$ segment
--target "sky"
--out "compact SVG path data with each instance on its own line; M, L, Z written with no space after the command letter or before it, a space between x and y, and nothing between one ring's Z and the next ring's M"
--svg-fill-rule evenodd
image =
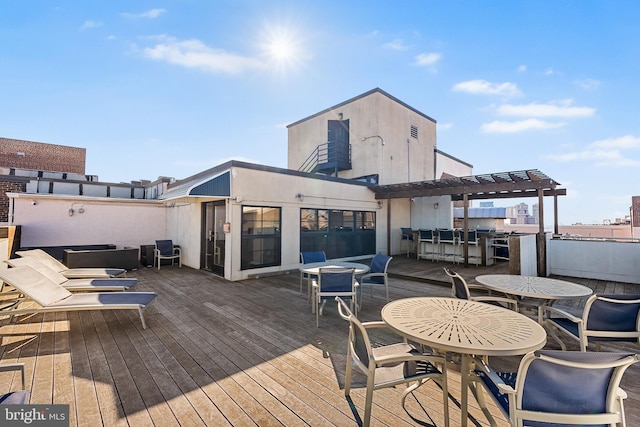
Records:
M632 195L640 195L636 178L640 169L640 2L634 0L524 1L452 1L408 0L383 1L155 0L90 2L85 0L0 0L0 137L86 148L86 173L110 183L171 176L180 180L232 159L280 167L287 167L287 125L377 87L437 120L437 148L472 165L474 175L537 168L567 189L567 196L558 198L559 225L600 223L629 215ZM522 201L530 205L538 199L496 200L494 206L510 206ZM545 198L545 224L553 220L553 199Z

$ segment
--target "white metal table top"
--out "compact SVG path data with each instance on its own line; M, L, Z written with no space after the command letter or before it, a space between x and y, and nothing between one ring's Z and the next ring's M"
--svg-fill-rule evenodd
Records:
M408 338L436 349L474 355L500 355L504 356L524 354L543 347L546 342L546 333L543 327L520 313L490 304L462 299L447 298L419 297L396 300L385 305L381 311L382 318L394 331Z
M338 261L327 261L325 262L321 262L304 264L300 267L300 271L304 273L312 274L316 275L319 274L319 269L322 268L340 267L349 268L354 268L356 275L364 274L369 272L370 268L368 265L359 263Z
M490 289L518 296L552 300L574 298L590 296L593 290L585 286L566 281L544 277L496 274L494 275L480 275L474 279L479 283Z

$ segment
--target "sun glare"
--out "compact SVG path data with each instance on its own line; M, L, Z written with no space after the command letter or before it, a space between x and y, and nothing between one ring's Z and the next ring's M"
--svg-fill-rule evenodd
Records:
M266 62L281 72L296 67L302 58L302 51L300 39L290 27L280 26L265 29L263 36L262 49Z
M271 41L269 48L270 55L273 59L281 61L291 59L293 55L293 48L292 43L288 40L283 39L279 40L275 40Z

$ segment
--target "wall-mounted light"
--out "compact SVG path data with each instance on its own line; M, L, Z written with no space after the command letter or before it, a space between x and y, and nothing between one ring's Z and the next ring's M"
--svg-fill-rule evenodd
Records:
M296 199L297 199L302 202L304 199L304 195L302 193L298 193L295 195Z
M241 196L236 196L235 199L235 201L239 203L243 201L243 197Z
M37 205L37 201L33 200L32 200L31 204L33 205Z
M81 214L85 212L83 205L80 205L80 207L76 209L74 209L75 205L80 204L78 203L72 203L70 208L69 211L69 216L73 216L76 212Z
M370 136L364 137L363 136L362 141L364 141L371 138L379 138L381 142L381 145L385 145L384 139L379 135L374 135Z
M439 204L437 201L436 203L434 203L433 207L435 208L433 209L438 209L439 205Z
M343 120L343 113L341 112L337 114L339 115L338 116L339 120Z
M382 208L383 206L383 202L379 200L378 202L377 200L377 204L378 208Z
M410 202L415 202L415 198L410 198Z

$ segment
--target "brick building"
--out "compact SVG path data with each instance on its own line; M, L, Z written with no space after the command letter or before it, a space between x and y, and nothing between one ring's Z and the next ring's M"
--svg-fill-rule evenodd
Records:
M86 153L86 149L74 147L28 141L5 138L0 138L0 167L52 172L64 172L73 173L85 175Z
M5 193L10 192L25 192L27 183L32 179L27 176L19 176L15 173L15 169L36 171L36 176L42 176L44 172L59 172L64 174L69 173L85 175L86 149L74 147L5 138L0 138L0 223L8 222L9 206L9 200Z

